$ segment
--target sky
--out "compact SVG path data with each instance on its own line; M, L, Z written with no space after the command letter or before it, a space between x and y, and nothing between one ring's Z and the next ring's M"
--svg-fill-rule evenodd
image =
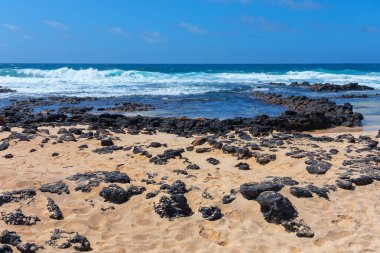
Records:
M380 0L210 0L15 0L0 0L0 62L5 63L380 63Z

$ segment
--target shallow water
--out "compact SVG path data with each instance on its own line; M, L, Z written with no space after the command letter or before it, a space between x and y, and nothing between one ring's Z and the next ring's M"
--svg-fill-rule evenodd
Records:
M374 124L379 121L380 109L380 96L363 99L341 99L336 97L346 94L370 94L374 95L380 93L380 64L342 64L328 65L324 64L302 65L186 65L149 65L71 64L0 64L0 86L18 90L13 94L0 94L0 107L8 104L9 99L14 98L18 99L30 97L65 96L90 96L102 98L97 101L83 103L83 105L94 105L99 108L113 105L117 102L126 101L148 103L155 106L157 110L146 112L138 112L137 114L156 116L177 116L218 118L247 117L253 117L260 114L277 115L286 110L281 107L264 104L250 95L253 90L257 90L275 92L286 95L305 95L311 97L327 97L334 100L339 104L349 102L353 104L355 109L365 115L365 124ZM287 86L270 86L268 82L282 82L288 84L297 81L301 81L341 84L353 82L374 87L376 91L328 93L315 93L303 88L294 88Z

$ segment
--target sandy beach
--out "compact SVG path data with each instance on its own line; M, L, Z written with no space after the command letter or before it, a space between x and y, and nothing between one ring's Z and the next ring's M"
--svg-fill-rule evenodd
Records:
M338 133L313 133L313 137L330 136L331 140L289 137L281 144L276 136L255 137L250 140L244 140L233 133L218 140L229 145L243 146L249 144L257 144L259 154L276 154L276 159L262 166L254 157L238 160L236 154L227 153L206 143L195 147L191 144L201 144L199 137L185 138L170 134L159 133L152 135L141 134L135 135L107 132L106 136L112 138L114 146L122 146L124 150L118 150L108 154L99 154L92 151L102 147L99 139L76 138L72 141L56 142L59 138L58 127L40 127L38 132L27 142L16 138L9 141L9 148L1 152L0 193L30 188L36 191L35 197L14 202L4 203L0 207L3 216L20 208L25 216L37 216L40 220L34 225L26 226L8 225L1 221L1 230L16 231L23 243L30 242L44 247L37 252L57 252L57 248L47 244L55 228L68 232L76 232L88 239L94 252L280 252L325 252L378 252L380 248L380 228L376 224L380 223L379 190L380 183L376 180L368 185L356 186L354 190L347 190L336 187L336 180L341 172L342 162L350 157L363 158L368 154L379 155L379 149L362 150L369 144L358 139L360 135L368 135L375 141L376 132L352 132L357 143L337 142ZM298 216L310 227L314 234L312 238L301 238L288 231L280 224L269 223L264 218L257 201L244 198L238 189L243 183L268 181L268 177L289 177L299 183L297 188L312 184L319 187L333 185L337 188L328 192L328 200L313 193L311 198L297 198L289 192L292 186L286 185L278 192L288 199L298 212ZM97 171L116 171L127 174L132 181L128 184L116 184L125 189L132 185L145 187L146 191L121 204L108 203L100 195L101 190L111 184L103 182L89 192L75 191L78 182L66 179L78 173L88 173ZM188 192L184 194L193 213L187 217L178 217L170 220L155 213L155 207L165 193L163 189L155 197L147 199L146 194L159 190L163 183L170 185L177 180L184 181ZM287 154L296 148L318 154L330 154L330 149L336 149L331 156L331 168L323 175L310 174L306 169L305 158L293 158ZM169 159L165 165L156 165L145 155L128 148L137 146L146 151L154 157L168 149L185 148L181 158ZM70 193L55 194L39 190L41 185L61 180L67 185ZM218 206L223 216L214 222L204 219L198 209L203 206ZM52 198L61 210L64 218L60 220L51 219L46 206L48 197ZM221 199L232 191L235 198L231 203L223 204ZM241 162L247 163L250 170L239 170L235 165ZM206 160L211 157L217 159L221 164L213 165ZM199 170L185 169L189 164L198 164ZM0 141L12 133L4 131L0 135ZM159 147L150 147L151 142L167 144ZM71 247L64 252L75 252L75 248ZM12 154L13 158L3 158L7 154ZM12 128L16 133L23 129ZM173 170L183 170L182 174ZM196 148L209 148L202 151ZM78 128L87 129L87 125ZM352 149L351 154L346 151Z

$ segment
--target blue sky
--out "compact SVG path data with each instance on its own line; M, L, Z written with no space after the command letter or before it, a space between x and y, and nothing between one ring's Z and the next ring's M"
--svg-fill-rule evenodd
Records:
M380 62L380 0L193 0L26 0L0 0L0 62L108 63L339 63Z

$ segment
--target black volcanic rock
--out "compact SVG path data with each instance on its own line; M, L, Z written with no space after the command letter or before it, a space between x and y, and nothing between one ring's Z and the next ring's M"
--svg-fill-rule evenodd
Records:
M261 183L246 183L241 185L240 188L240 192L245 198L250 200L252 199L256 199L262 192L269 191L274 191L276 192L281 190L284 186L283 184L272 182L263 182Z
M215 206L211 206L209 207L201 207L199 208L199 212L201 213L203 218L210 221L214 221L222 218L223 216L223 215L219 207Z
M327 83L323 84L321 83L317 83L312 85L308 88L312 91L319 92L330 92L349 91L359 91L370 90L374 90L374 88L368 86L362 85L357 84L359 83L350 83L343 85L336 85Z
M59 207L52 198L48 197L48 201L47 208L50 213L51 213L50 218L58 220L62 220L64 218L62 213Z
M160 215L161 218L169 218L167 219L172 220L175 218L191 216L193 213L191 209L188 205L186 197L182 194L174 194L169 196L162 196L160 199L159 203L154 206L155 212Z

